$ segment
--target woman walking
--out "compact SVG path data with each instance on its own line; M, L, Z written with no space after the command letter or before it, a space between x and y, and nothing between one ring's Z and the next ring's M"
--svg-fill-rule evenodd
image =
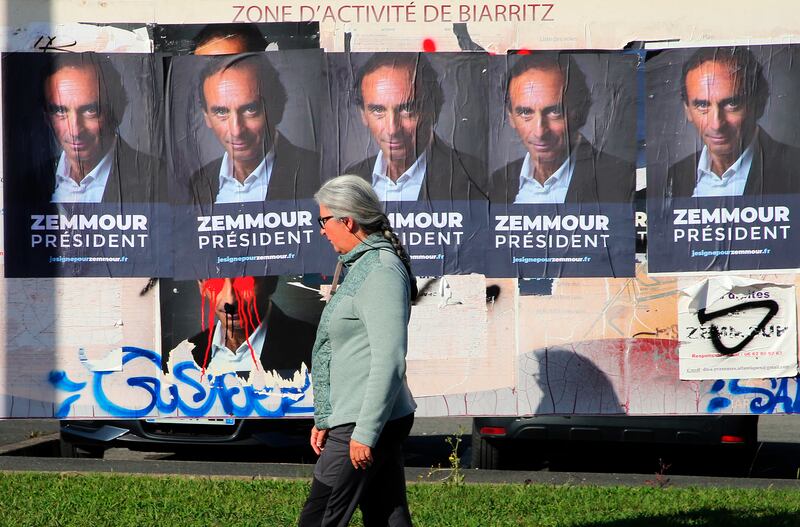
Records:
M406 496L402 443L410 432L416 407L406 381L407 328L411 302L417 294L408 256L392 229L370 184L359 177L344 175L328 181L315 195L320 211L319 221L322 233L340 255L339 262L348 270L345 279L333 294L322 314L313 351L312 362L315 410L315 424L311 434L311 446L320 457L316 464L310 494L300 516L299 526L347 526L357 505L361 507L365 526L411 526Z

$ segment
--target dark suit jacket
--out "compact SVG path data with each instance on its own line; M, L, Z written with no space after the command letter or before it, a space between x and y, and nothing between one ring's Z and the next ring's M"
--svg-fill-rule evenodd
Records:
M612 155L596 150L582 135L578 140L575 165L565 199L565 203L632 203L635 191L635 165ZM519 190L520 174L524 160L523 157L504 166L494 172L491 178L490 199L491 203L513 203Z
M316 334L316 328L311 324L289 317L274 304L271 308L269 318L261 323L266 325L266 336L261 350L260 361L263 371L275 371L285 379L291 379L295 372L299 371L302 363L311 369L311 354ZM199 367L203 367L208 341L215 326L188 339L194 346L192 353L194 360ZM171 350L165 352L162 357L162 370L166 373ZM209 363L211 358L209 353Z
M275 157L266 198L268 200L284 200L311 198L320 186L320 168L319 155L315 152L301 148L296 146L278 134L275 146ZM219 192L219 174L223 158L221 157L207 164L192 175L189 183L191 191L191 203L198 205L214 204Z
M800 192L800 176L796 175L800 167L800 150L794 147L779 142L770 137L764 130L759 128L757 140L754 147L754 154L744 191L744 195L790 194ZM702 152L698 151L672 165L668 170L665 197L691 197L695 189L697 178L697 165Z
M17 178L6 187L5 243L10 257L6 262L6 275L19 277L32 276L52 276L67 272L71 276L80 276L86 272L82 263L70 263L64 270L58 269L47 263L49 256L84 254L85 249L75 248L31 247L30 214L53 214L59 212L59 205L50 203L55 187L55 173L59 157L55 157L26 172L27 179ZM121 203L148 203L160 200L165 195L159 191L165 182L163 175L164 165L157 158L135 150L128 144L118 137L112 161L112 165L102 198L102 204L117 205L114 209ZM122 273L138 273L136 264L126 267Z
M485 200L487 196L485 190L486 167L484 163L474 157L456 151L435 135L430 148L425 177L417 200ZM347 167L344 173L357 175L372 183L372 174L377 158L377 154Z
M159 185L163 185L163 166L157 158L137 151L120 138L118 138L107 183L102 198L102 203L146 203L156 201L160 196L158 189ZM16 185L21 191L21 199L31 204L49 204L55 189L55 174L59 158L58 156L35 168L28 181L36 184Z

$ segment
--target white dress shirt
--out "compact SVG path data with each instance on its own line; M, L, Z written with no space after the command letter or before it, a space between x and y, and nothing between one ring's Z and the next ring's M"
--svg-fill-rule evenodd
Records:
M539 183L534 177L534 167L531 161L530 153L526 154L519 176L519 188L514 203L533 204L560 204L565 202L567 192L573 175L575 164L575 153L577 149L573 149L572 153L552 175L545 180L544 184Z
M217 321L212 338L212 343L207 371L214 375L232 372L247 372L257 370L246 340L234 351L225 346L225 337L226 333L221 321ZM258 363L258 370L262 369L260 358L267 331L262 322L248 338L255 354L255 358Z
M214 203L236 203L265 201L275 159L274 149L271 149L259 165L240 183L234 176L234 169L227 152L223 156L219 177L219 192Z
M427 169L427 151L422 154L396 181L392 181L387 175L387 168L382 151L379 151L372 174L372 186L381 201L414 201L418 200Z
M55 175L55 189L51 198L51 203L101 203L113 163L113 158L116 146L116 140L109 150L94 169L89 172L79 183L70 177L70 165L66 158L66 154L62 152L57 165Z
M743 196L753 158L756 138L755 137L739 158L720 176L711 171L711 160L707 145L703 147L698 163L696 184L692 197Z

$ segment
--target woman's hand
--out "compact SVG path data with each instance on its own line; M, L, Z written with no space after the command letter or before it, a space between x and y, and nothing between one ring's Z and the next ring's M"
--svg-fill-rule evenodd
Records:
M327 439L328 429L319 429L314 425L311 430L310 443L313 450L315 454L319 456L324 448Z
M370 447L352 439L350 441L350 458L355 470L360 468L364 469L368 468L373 462L373 458Z

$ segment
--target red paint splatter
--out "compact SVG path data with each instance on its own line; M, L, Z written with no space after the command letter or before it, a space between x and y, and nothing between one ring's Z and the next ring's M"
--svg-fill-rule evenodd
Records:
M530 55L531 53L531 51L523 48L523 49L518 50L517 53L519 55Z
M251 276L234 278L231 285L235 297L238 317L245 333L245 339L251 354L256 370L258 370L258 362L255 356L255 352L249 340L250 336L261 322L258 312L255 291L255 279ZM201 382L204 377L208 362L213 336L213 329L215 322L215 314L218 298L229 279L219 278L213 278L202 281L201 289L201 326L204 331L208 331L208 339L201 371ZM207 298L209 302L207 319L205 304ZM257 324L255 324L250 313L254 313Z
M233 282L234 293L236 298L239 318L245 330L245 339L251 355L256 371L258 370L258 363L256 359L254 350L249 339L250 334L256 330L251 317L250 313L255 312L257 320L259 318L256 304L255 291L255 282L252 276L236 278Z
M214 278L203 281L201 288L201 325L203 330L208 330L208 338L202 366L200 380L204 378L212 341L215 310L218 296L224 286L225 280L220 278ZM209 300L207 326L205 316L205 303L207 297Z
M431 39L429 38L425 38L427 39L424 39L422 44L424 53L425 52L435 52L436 50L436 46L435 42Z

